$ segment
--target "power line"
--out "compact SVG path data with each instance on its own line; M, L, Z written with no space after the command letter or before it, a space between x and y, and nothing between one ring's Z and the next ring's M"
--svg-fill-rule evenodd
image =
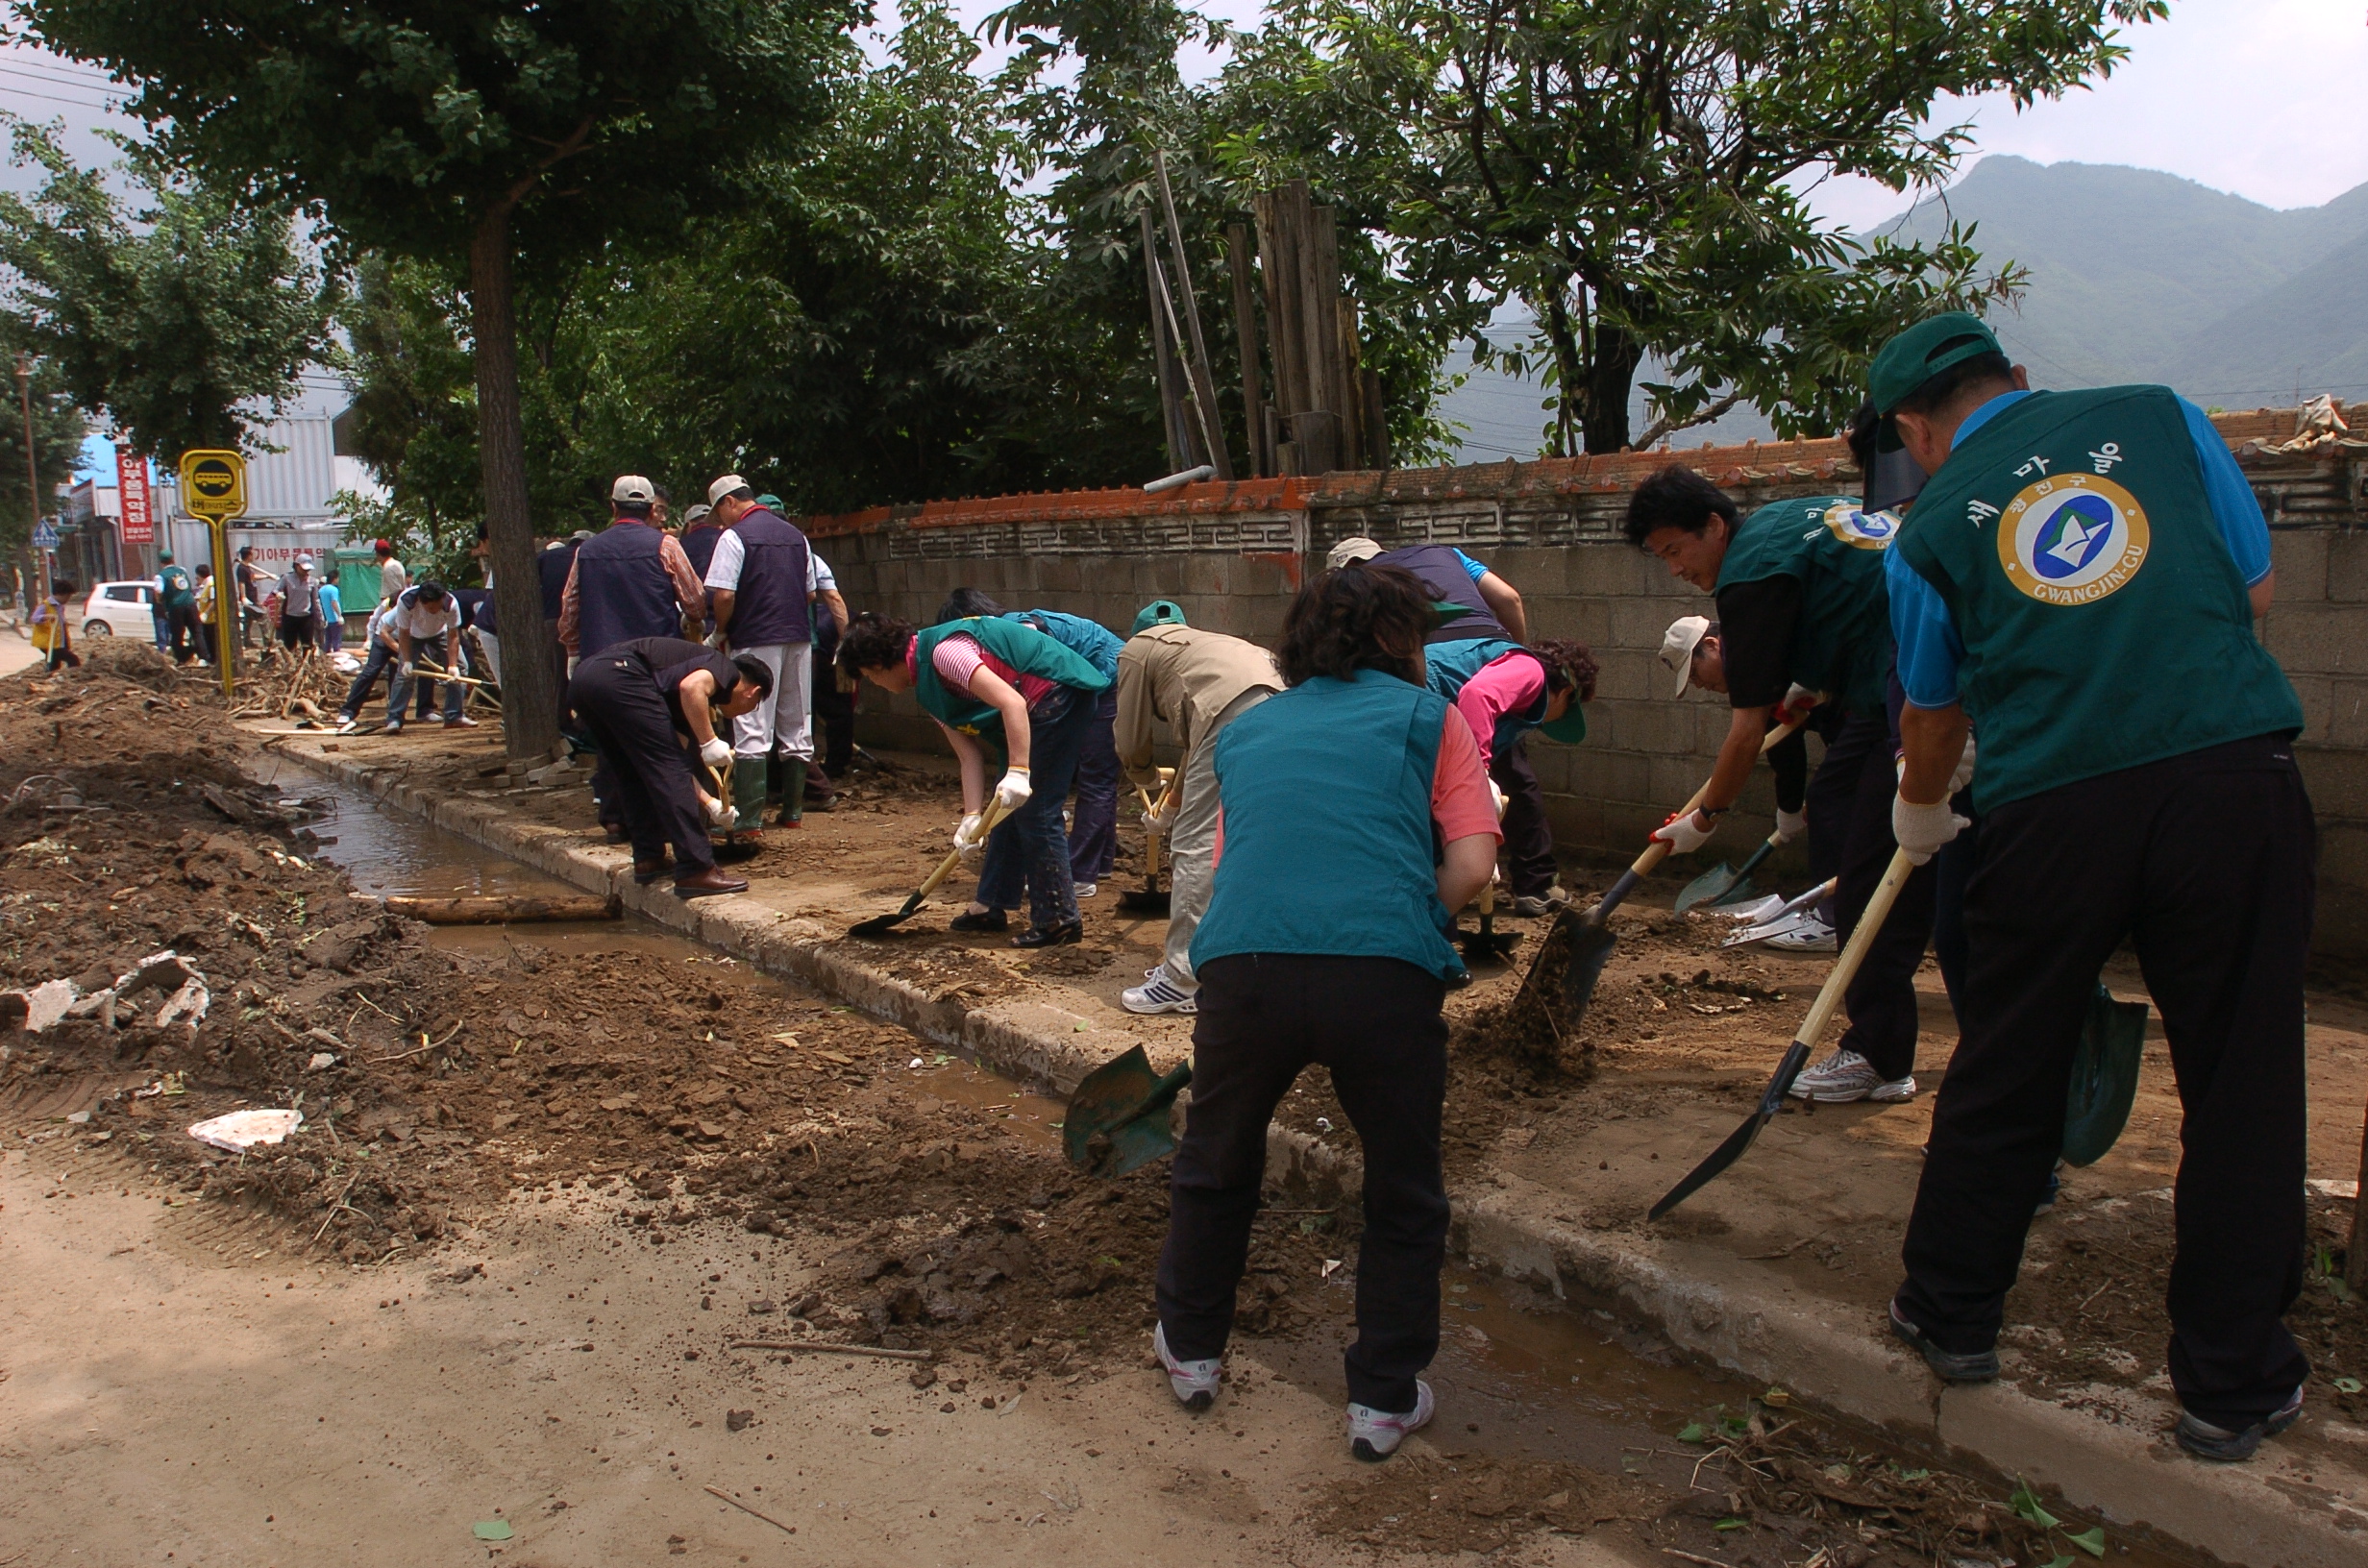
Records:
M33 99L110 112L115 111L118 106L115 102L104 100L94 102L89 100L62 97L0 83L0 93L8 96Z
M51 75L69 82L111 83L115 79L109 73L91 68L61 64L48 58L15 52L0 53L0 60L7 62L2 68Z

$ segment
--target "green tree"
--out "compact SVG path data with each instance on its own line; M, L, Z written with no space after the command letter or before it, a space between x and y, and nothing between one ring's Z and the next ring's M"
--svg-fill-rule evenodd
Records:
M0 264L11 276L0 305L14 337L53 366L59 382L84 409L107 414L121 439L170 468L188 448L238 448L292 394L300 369L329 349L337 288L297 243L294 212L285 203L252 205L225 187L176 174L152 147L117 138L124 158L111 169L82 169L57 145L54 129L12 118L14 161L40 169L41 183L30 199L0 191ZM127 202L111 190L111 180L132 192Z
M515 276L545 277L620 233L665 233L726 198L733 166L803 132L826 104L815 74L857 12L850 0L377 0L337 6L291 5L284 0L21 0L19 11L41 44L138 85L128 110L153 126L173 155L259 195L317 202L342 235L369 250L466 265L480 430L479 453L502 622L517 628L540 625L516 347ZM519 657L505 729L513 758L545 752L557 739L546 660Z
M1922 247L1851 236L1813 215L1803 191L1826 175L1866 176L1901 190L1938 184L1970 142L1969 127L1934 116L1943 98L2007 90L2018 104L2060 95L2112 69L2126 55L2112 25L2164 15L2163 0L1285 0L1238 63L1228 90L1264 110L1283 155L1349 171L1385 204L1406 278L1444 302L1523 300L1539 320L1541 343L1515 367L1543 370L1557 396L1550 449L1614 452L1631 444L1631 389L1648 355L1677 374L1649 389L1656 413L1647 440L1748 400L1788 431L1831 429L1855 402L1865 356L1889 330L1939 307L1979 305L2015 288L2011 269L1985 273L1968 231Z

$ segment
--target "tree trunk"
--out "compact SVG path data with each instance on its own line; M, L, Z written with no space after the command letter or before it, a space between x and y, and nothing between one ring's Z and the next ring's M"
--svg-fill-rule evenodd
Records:
M1579 410L1587 454L1616 453L1630 446L1630 404L1633 381L1642 358L1641 347L1627 331L1597 319L1591 361L1586 365ZM1566 398L1572 389L1565 387Z
M480 413L480 446L497 617L504 642L503 713L506 753L513 762L545 762L558 744L558 692L555 689L550 629L543 619L539 572L526 479L508 225L508 204L485 218L471 242L470 268L473 343Z

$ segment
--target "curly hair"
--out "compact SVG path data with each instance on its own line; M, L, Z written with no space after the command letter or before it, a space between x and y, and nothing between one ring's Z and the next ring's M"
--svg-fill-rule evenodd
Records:
M866 610L853 616L841 637L836 662L839 672L850 680L858 679L863 670L889 668L902 663L916 629L909 622Z
M1435 624L1431 594L1413 574L1400 567L1359 562L1321 575L1301 587L1286 613L1277 663L1287 684L1295 687L1315 676L1349 677L1359 669L1374 669L1422 685L1425 640Z
M1529 646L1529 650L1542 661L1546 668L1548 693L1572 690L1578 702L1591 701L1594 698L1599 666L1591 649L1581 642L1566 639L1544 639Z

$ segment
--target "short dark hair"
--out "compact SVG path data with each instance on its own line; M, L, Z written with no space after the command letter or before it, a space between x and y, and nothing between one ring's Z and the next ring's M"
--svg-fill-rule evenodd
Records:
M655 502L670 503L672 499L669 491L664 485L653 482L652 488Z
M2004 353L1987 353L1955 363L1920 384L1900 401L1892 412L1912 412L1929 419L1955 402L1967 387L1989 381L2012 381L2013 366Z
M1685 464L1668 464L1646 478L1632 495L1622 527L1628 540L1641 549L1651 534L1672 527L1697 535L1706 529L1710 516L1720 516L1732 527L1740 519L1739 507L1719 486Z
M653 515L654 505L651 502L611 502L613 514L645 522Z
M52 579L50 586L52 596L62 599L73 595L77 590L78 585L72 578L57 577Z
M1851 416L1844 429L1844 438L1854 460L1862 473L1870 471L1875 460L1878 435L1883 419L1870 401L1861 404Z
M752 654L741 654L733 657L731 661L739 678L753 684L757 689L760 701L772 695L774 688L774 676L770 667Z
M423 600L432 601L451 598L450 591L442 584L431 579L417 585L418 598Z
M939 607L933 620L933 625L968 618L993 618L1005 614L1005 607L992 597L980 590L965 586L952 589Z
M1591 649L1584 644L1569 639L1545 639L1530 645L1529 650L1545 664L1548 694L1566 690L1573 691L1581 703L1594 698L1599 666Z
M254 546L245 546L240 548L236 553L237 559L244 560L254 553Z
M851 680L857 678L863 670L890 668L902 662L915 632L912 623L866 610L855 615L842 635L836 662L841 673Z
M1436 623L1431 594L1418 578L1402 567L1358 562L1323 574L1301 587L1287 610L1277 662L1287 685L1296 686L1316 676L1349 677L1360 669L1375 669L1420 685L1423 681L1423 645Z

